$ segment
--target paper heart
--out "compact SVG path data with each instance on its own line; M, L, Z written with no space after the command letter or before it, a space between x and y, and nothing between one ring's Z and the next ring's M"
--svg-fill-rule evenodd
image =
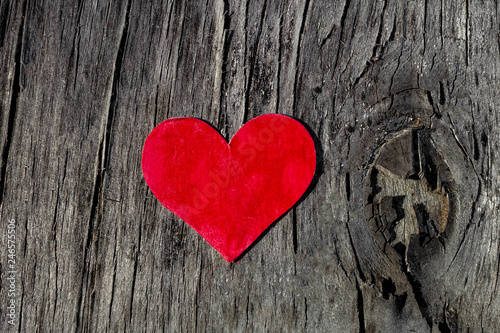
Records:
M292 118L283 115L267 114L250 120L236 133L229 143L213 128L202 120L191 118L176 118L166 120L152 130L145 142L142 158L142 167L145 180L154 194L164 206L190 225L203 237L228 261L233 261L245 251L267 227L293 206L300 198L309 186L314 174L316 165L316 154L313 140L304 126Z

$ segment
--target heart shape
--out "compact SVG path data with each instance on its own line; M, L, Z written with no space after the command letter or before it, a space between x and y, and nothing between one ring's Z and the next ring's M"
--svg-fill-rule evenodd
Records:
M316 165L316 153L313 140L304 126L291 117L274 114L266 114L250 120L235 134L229 143L213 128L202 120L191 118L181 118L167 119L155 128L146 139L142 157L142 167L145 180L154 194L164 206L191 226L203 237L229 262L233 261L245 251L265 229L288 210L299 200L310 184L314 174Z

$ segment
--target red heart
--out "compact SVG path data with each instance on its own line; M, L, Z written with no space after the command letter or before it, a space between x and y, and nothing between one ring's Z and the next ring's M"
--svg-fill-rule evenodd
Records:
M294 119L283 115L267 114L253 119L245 124L234 136L229 145L218 132L205 122L194 118L178 118L165 120L152 131L145 142L142 158L142 166L145 180L154 194L164 206L186 222L200 234L228 261L233 261L247 249L265 229L297 202L308 187L314 175L316 163L316 154L313 140L304 126Z

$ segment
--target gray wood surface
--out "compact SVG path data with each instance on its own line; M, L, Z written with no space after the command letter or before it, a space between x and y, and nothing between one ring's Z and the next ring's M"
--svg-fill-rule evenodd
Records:
M288 1L15 1L0 0L0 138L1 142L0 213L2 244L0 251L0 332L500 332L499 260L500 250L499 108L500 75L499 6L492 0L398 1L394 0ZM246 121L264 113L288 114L306 123L315 139L318 152L318 171L306 196L282 218L239 260L229 264L192 229L160 205L143 181L140 161L143 143L149 132L167 117L200 117L218 128L228 140ZM9 268L9 245L15 244L14 266Z

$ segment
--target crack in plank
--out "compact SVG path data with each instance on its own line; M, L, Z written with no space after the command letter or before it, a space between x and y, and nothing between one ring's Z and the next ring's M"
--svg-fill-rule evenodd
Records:
M0 174L0 206L2 206L5 189L7 162L9 156L12 140L18 102L19 97L21 90L20 81L20 77L22 62L21 56L23 48L23 43L26 21L25 19L26 15L26 0L22 4L22 15L17 38L17 42L14 57L15 66L10 105L7 123L7 132L2 152Z
M111 86L108 93L109 101L106 115L106 119L104 124L98 151L95 172L95 178L92 197L92 202L90 211L89 224L83 258L84 266L82 274L82 280L77 303L79 304L76 316L76 331L82 329L83 322L82 313L85 301L91 294L83 295L85 281L90 278L90 274L93 270L95 275L96 267L92 268L88 267L90 263L89 257L92 244L97 238L99 224L102 219L102 215L104 202L104 179L107 165L109 164L109 155L111 131L117 100L117 93L126 42L130 20L130 14L131 0L128 0L124 18L121 28L121 32L113 70L113 78ZM91 302L88 303L88 316L90 319ZM91 324L87 319L86 325ZM94 281L96 277L94 274Z

